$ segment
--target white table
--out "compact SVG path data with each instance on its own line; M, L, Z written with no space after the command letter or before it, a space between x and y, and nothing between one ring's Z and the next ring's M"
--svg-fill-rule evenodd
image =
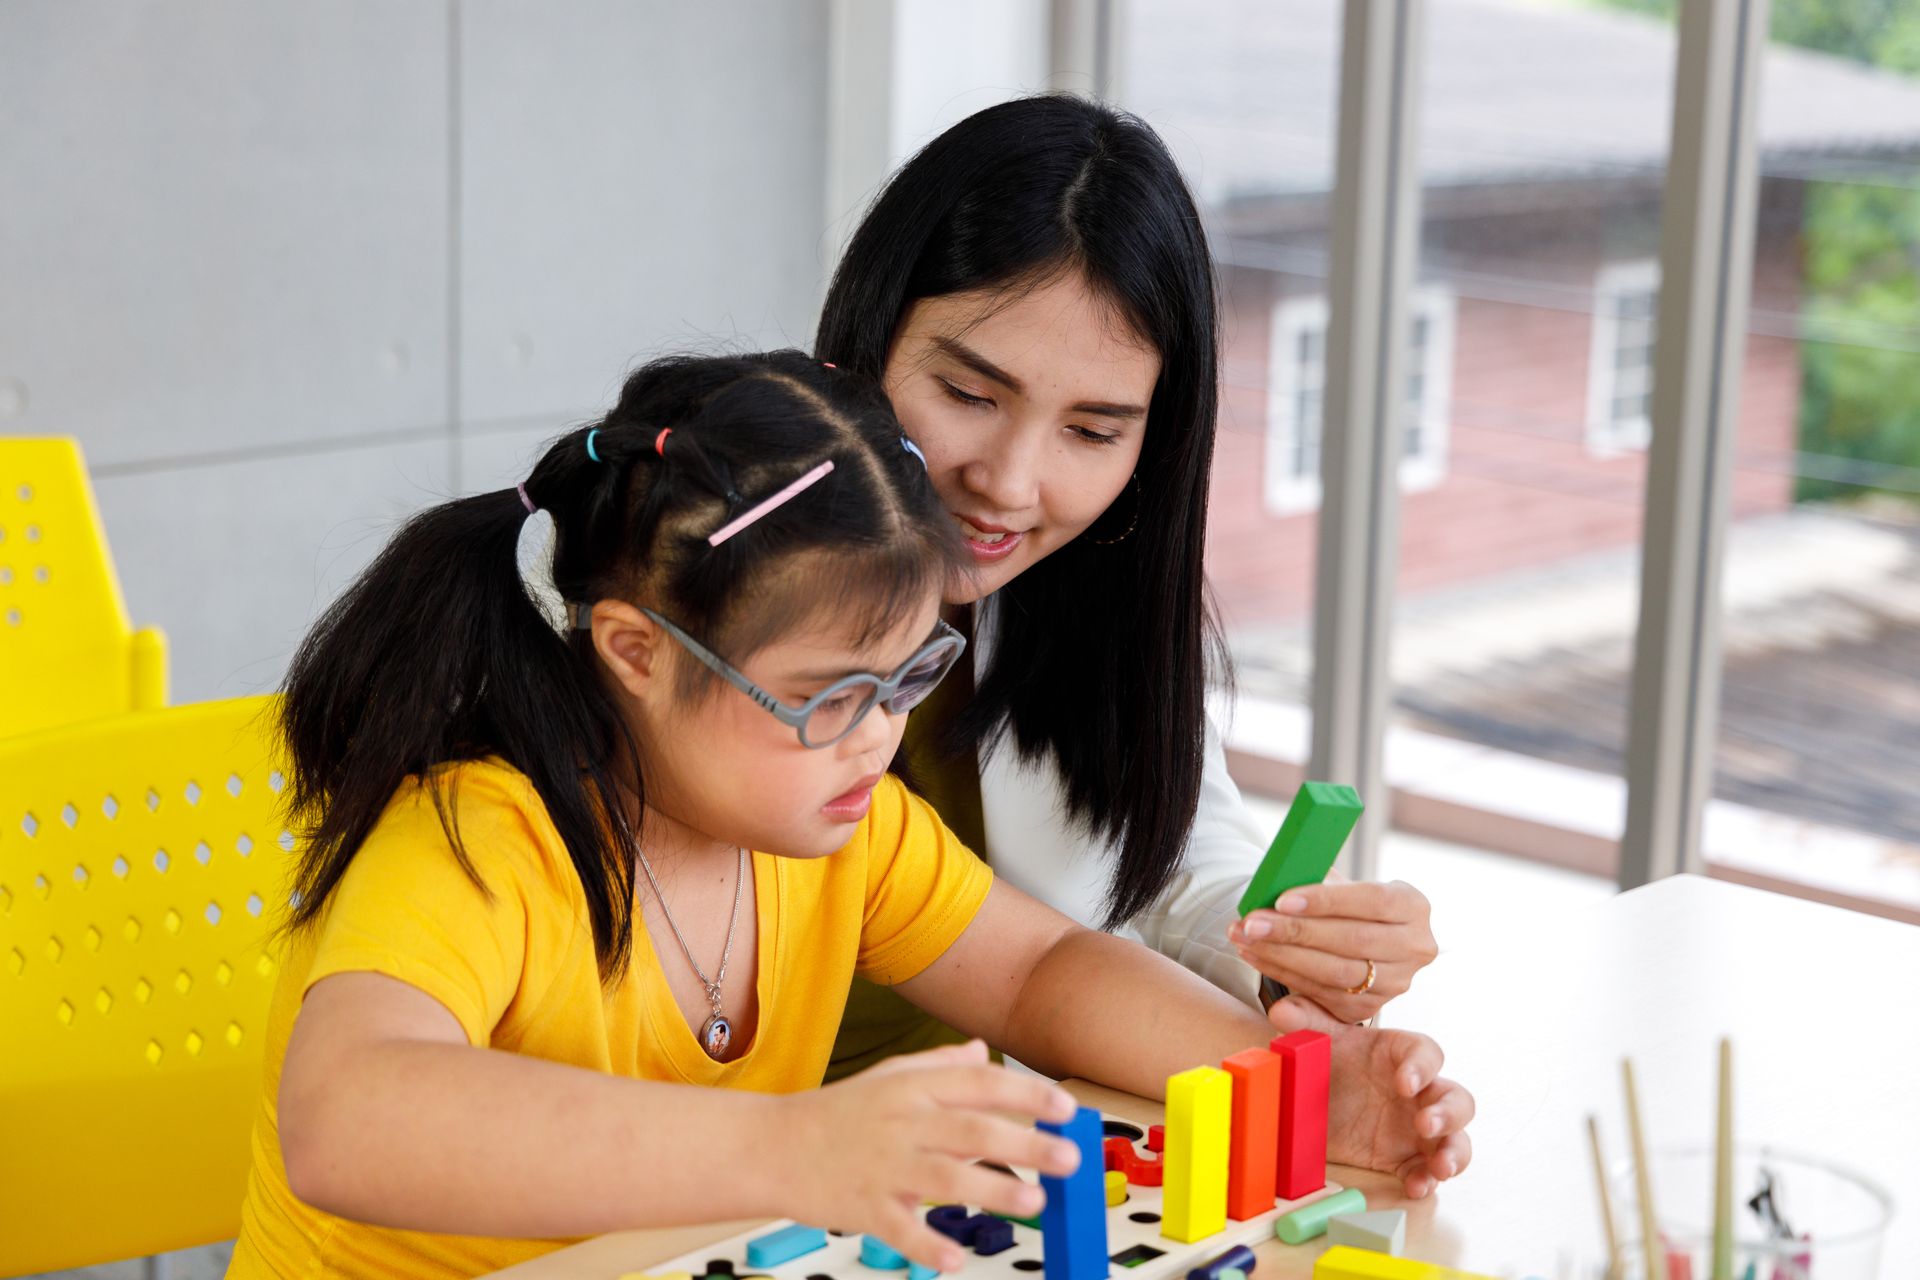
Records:
M1896 1197L1895 1219L1882 1258L1886 1280L1920 1274L1920 928L1712 880L1683 875L1618 896L1567 918L1517 921L1498 938L1441 938L1444 953L1390 1009L1388 1022L1432 1033L1448 1052L1447 1074L1466 1083L1479 1100L1473 1168L1425 1202L1402 1202L1384 1176L1336 1168L1332 1176L1366 1191L1371 1207L1408 1209L1408 1255L1497 1274L1554 1276L1562 1257L1596 1253L1601 1239L1584 1120L1589 1111L1600 1115L1611 1159L1626 1155L1619 1059L1634 1058L1650 1142L1709 1141L1712 1129L1716 1042L1723 1033L1734 1037L1739 1134L1824 1156L1876 1179ZM738 1224L605 1235L498 1274L529 1280L607 1280L744 1229ZM1260 1250L1261 1280L1308 1277L1318 1249L1269 1243ZM1159 1119L1159 1105L1077 1082L1070 1087L1089 1104L1140 1123Z

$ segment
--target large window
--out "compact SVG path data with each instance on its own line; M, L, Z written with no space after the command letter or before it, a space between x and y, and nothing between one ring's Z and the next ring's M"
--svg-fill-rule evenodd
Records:
M1645 476L1644 423L1657 280L1646 266L1657 256L1675 42L1669 23L1572 5L1512 5L1436 0L1426 9L1426 59L1420 111L1420 285L1453 298L1447 468L1435 486L1403 497L1393 643L1394 712L1387 737L1386 779L1397 788L1395 822L1470 844L1612 874L1625 805L1624 757Z
M1338 0L1207 0L1133 0L1115 10L1121 17L1122 104L1158 129L1179 160L1201 204L1221 286L1223 378L1210 503L1207 571L1224 621L1241 691L1240 730L1262 724L1265 746L1291 759L1303 759L1307 740L1306 698L1317 520L1318 390L1323 381L1329 226L1342 7ZM1274 399L1283 385L1299 402L1277 412Z
M1818 7L1801 0L1775 0L1769 61L1760 81L1761 174L1755 255L1722 597L1724 658L1713 796L1701 840L1716 873L1920 913L1920 418L1920 60L1895 21L1814 23ZM1920 22L1915 4L1902 3L1907 31ZM1829 55L1814 59L1785 41Z

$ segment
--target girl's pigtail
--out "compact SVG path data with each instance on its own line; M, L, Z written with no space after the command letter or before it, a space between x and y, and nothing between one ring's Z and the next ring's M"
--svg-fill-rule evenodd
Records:
M433 765L490 754L504 755L558 809L551 815L570 846L598 851L606 842L603 814L580 785L582 768L604 784L625 737L616 709L523 587L515 549L527 510L519 490L509 489L449 502L413 517L313 629L291 662L281 717L291 759L289 798L292 816L306 831L289 928L311 922L393 796L409 776L422 775L433 785ZM631 889L596 875L583 877L601 956L615 965L624 962ZM434 788L434 799L461 867L479 883L453 823L451 798Z

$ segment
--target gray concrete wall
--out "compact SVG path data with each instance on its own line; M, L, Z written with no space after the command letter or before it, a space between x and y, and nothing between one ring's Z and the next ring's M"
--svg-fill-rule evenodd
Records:
M271 689L313 616L374 553L401 516L453 494L505 486L522 476L540 440L604 408L632 362L671 349L806 344L826 276L827 0L757 0L719 5L587 0L549 6L493 0L195 0L7 0L0 24L0 435L75 435L85 448L133 621L163 625L170 638L175 702Z

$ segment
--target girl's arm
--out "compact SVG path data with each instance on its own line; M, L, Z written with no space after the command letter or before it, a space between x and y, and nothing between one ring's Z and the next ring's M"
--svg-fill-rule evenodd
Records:
M1038 1071L1057 1078L1081 1077L1147 1097L1163 1098L1166 1077L1251 1047L1264 1047L1277 1032L1274 1022L1163 956L1135 943L1084 928L998 880L964 935L934 965L899 987L901 993L951 1025L984 1038ZM1471 1153L1464 1129L1474 1110L1468 1091L1438 1076L1443 1056L1432 1040L1416 1033L1329 1025L1335 1051L1329 1154L1336 1162L1397 1172L1412 1197L1466 1168Z
M522 1237L587 1235L625 1227L768 1216L777 1212L767 1164L739 1155L757 1149L777 1119L777 1097L632 1080L524 1056L472 1048L454 1015L432 997L397 979L374 973L342 973L322 979L308 992L287 1047L278 1096L280 1137L290 1190L309 1205L358 1221L413 1230Z
M308 992L285 1054L278 1098L282 1152L292 1193L326 1212L378 1225L448 1233L547 1238L662 1225L784 1216L882 1235L919 1262L953 1264L953 1243L931 1232L911 1209L924 1197L964 1200L1022 1216L1037 1212L1034 1191L971 1164L978 1158L1066 1173L1076 1162L1075 1148L1031 1129L1034 1118L1061 1120L1073 1112L1072 1098L1050 1084L988 1066L979 1045L915 1055L824 1089L783 1096L637 1080L470 1045L454 1016L433 998L397 979L369 972L325 977Z

